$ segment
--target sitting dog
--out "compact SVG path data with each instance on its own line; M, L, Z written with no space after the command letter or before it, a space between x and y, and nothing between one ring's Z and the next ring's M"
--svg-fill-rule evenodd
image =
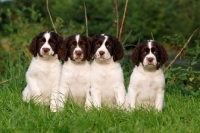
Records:
M92 98L91 104L87 104L85 105L89 107L93 106L98 108L102 106L103 103L105 106L112 107L118 105L120 106L124 104L126 90L125 90L123 73L122 69L120 65L117 61L123 58L124 54L122 45L121 44L116 37L110 35L102 34L100 35L96 35L92 37L92 40L91 53L93 61L91 65L91 88L88 97L89 95L88 99Z
M164 103L164 96L165 80L163 72L161 68L162 65L167 61L168 57L167 53L162 44L152 40L148 40L138 44L137 45L133 51L131 58L132 61L136 64L135 68L134 68L130 78L130 83L128 88L127 101L127 105L129 109L131 108L133 109L137 107L147 108L148 107L152 107L160 111L163 109Z
M78 35L73 35L68 37L64 40L58 53L60 58L64 60L64 63L61 74L60 86L58 92L58 104L57 109L59 110L63 108L64 108L64 104L66 100L68 97L72 99L76 102L81 104L86 102L86 93L88 93L90 86L90 70L91 68L89 62L91 55L90 57L90 52L91 42L89 38L85 36L77 34Z
M58 58L57 52L58 52L59 47L63 40L61 36L60 36L56 33L51 31L47 31L41 33L34 37L30 45L29 44L29 49L32 55L34 56L26 73L26 79L27 85L23 91L22 93L23 95L23 100L27 102L29 102L31 98L32 100L33 98L34 102L39 103L46 105L50 105L50 103L55 106L55 103L53 103L56 97L55 91L58 89L61 69L61 63Z

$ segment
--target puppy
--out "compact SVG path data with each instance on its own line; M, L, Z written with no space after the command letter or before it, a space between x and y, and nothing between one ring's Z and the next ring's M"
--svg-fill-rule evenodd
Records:
M90 52L91 42L89 38L85 36L77 34L78 35L74 35L70 36L64 40L58 53L61 58L65 61L62 70L61 75L60 86L58 92L58 110L64 108L64 103L66 102L66 98L70 97L71 98L76 102L81 104L85 103L86 99L86 95L89 91L90 85L90 72L91 68L89 62L91 55L90 57Z
M91 53L93 60L91 64L91 87L90 92L91 100L92 98L91 104L85 104L89 107L93 106L98 108L102 106L103 103L106 106L113 107L117 105L120 106L124 104L125 98L125 92L126 94L124 83L123 73L122 69L120 65L117 61L123 58L124 54L122 45L121 44L116 37L110 35L102 34L100 35L96 35L92 37L92 42Z
M167 61L168 57L167 53L162 44L152 40L148 40L141 43L137 44L136 48L134 49L132 54L131 59L136 65L131 75L130 79L130 83L128 89L127 100L127 104L129 109L131 108L133 109L137 107L144 107L142 108L152 107L160 111L163 109L164 103L164 96L165 80L163 72L161 68L162 65Z
M56 91L59 85L60 74L61 70L61 63L58 58L57 52L58 52L59 47L63 40L61 36L60 36L56 33L51 31L47 31L41 33L34 37L29 47L30 53L34 56L26 73L26 79L27 85L23 91L22 93L24 101L29 102L31 98L35 101L33 102L40 103L46 105L50 105L51 102L53 107L53 101L51 100L56 98L55 90Z

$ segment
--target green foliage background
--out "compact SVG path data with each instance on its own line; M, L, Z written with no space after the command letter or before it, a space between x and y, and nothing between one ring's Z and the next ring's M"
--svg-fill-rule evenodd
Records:
M126 56L121 62L124 72L126 85L129 81L129 77L133 67L133 65L128 58L131 50L137 43L147 39L153 39L163 43L168 52L170 58L168 62L169 63L183 46L193 31L199 26L200 18L199 16L200 12L200 0L173 0L169 1L153 0L129 0L126 14L125 23L123 27L122 37L121 41L126 51ZM24 66L26 69L32 57L28 51L28 46L34 36L43 31L48 30L53 30L46 7L46 0L36 0L32 1L22 0L14 0L12 1L0 2L0 72L0 79L2 80L11 78L8 76L4 76L6 71L10 71L6 64L10 58L13 62L10 67L14 67L19 66L19 60L23 58ZM59 34L63 35L65 37L75 33L84 34L86 31L85 20L83 3L85 2L87 9L88 24L89 36L92 36L96 34L105 33L113 35L116 35L116 27L115 23L116 19L116 12L114 12L114 7L113 0L104 1L100 0L91 1L93 0L63 0L55 1L49 0L49 8L57 30ZM200 54L200 46L199 35L197 32L179 59L180 63L173 64L170 70L166 73L167 83L170 89L178 87L182 91L190 94L199 96L200 88L200 76L199 72ZM119 25L121 22L125 4L125 0L118 0Z
M129 32L133 30L132 36L128 39L128 43L133 43L138 41L138 39L147 39L151 38L151 33L153 34L155 39L162 42L162 36L178 34L184 38L188 38L192 31L199 26L200 19L198 16L200 13L199 5L200 7L200 1L196 0L173 0L169 1L151 0L153 1L145 0L131 0L128 4L125 23L123 33L123 37L126 37ZM69 0L65 0L53 1L49 0L49 8L51 12L53 19L62 18L63 22L63 26L65 29L64 35L68 35L78 33L85 33L85 23L83 3L84 1L86 3L89 29L89 35L91 36L95 34L102 33L106 32L106 33L115 35L116 31L116 27L112 25L116 19L115 13L113 9L114 7L113 0L104 1L98 0L93 1L91 0ZM1 35L7 35L13 32L17 32L19 30L18 25L10 25L10 23L19 21L19 17L23 17L23 21L27 21L31 24L32 23L39 23L47 28L42 29L40 30L51 29L52 28L46 8L46 1L35 0L32 2L25 0L16 0L14 1L1 3L1 12L0 10L1 17L0 22ZM125 4L125 0L118 1L119 18L120 22L122 17L124 9Z

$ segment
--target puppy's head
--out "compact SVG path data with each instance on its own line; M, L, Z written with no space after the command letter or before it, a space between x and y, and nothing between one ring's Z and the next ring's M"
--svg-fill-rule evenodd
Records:
M92 58L98 60L102 61L110 59L112 56L114 61L117 61L123 58L124 54L123 48L121 43L120 43L116 37L110 35L103 34L99 35L96 35L92 37L92 45L91 52Z
M91 42L89 38L85 36L77 34L75 35L73 35L66 38L61 45L61 46L58 53L59 58L63 59L63 60L67 61L69 57L72 61L80 62L86 60L90 60L90 52Z
M138 67L139 63L142 63L144 67L149 68L154 68L159 69L168 59L168 55L166 51L162 45L162 44L159 43L155 41L151 40L148 40L138 44L137 45L133 51L131 58L131 59Z
M41 57L46 58L48 58L54 56L56 54L57 54L59 48L61 43L62 43L63 39L62 36L61 36L56 33L52 31L45 31L47 32L42 32L38 34L38 35L33 38L31 44L29 46L29 50L33 55L34 57L38 55Z

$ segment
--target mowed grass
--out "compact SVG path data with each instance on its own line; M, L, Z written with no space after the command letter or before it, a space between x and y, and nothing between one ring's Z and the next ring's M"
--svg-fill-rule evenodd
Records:
M0 85L0 132L4 133L33 133L69 133L105 133L109 132L114 133L131 133L135 132L154 133L163 133L167 132L174 133L198 133L200 130L199 124L200 122L200 103L198 97L186 96L182 95L179 91L168 91L173 88L166 87L165 100L166 105L162 112L158 112L154 110L147 111L147 110L140 109L133 111L128 112L128 111L117 109L112 109L104 107L102 109L98 110L94 108L86 112L84 108L70 101L68 101L63 111L55 113L50 112L50 108L46 106L36 105L32 102L26 103L22 101L22 91L26 84L25 81L25 72L21 64L17 63L18 65L15 66L10 63L6 70L7 72L3 77L2 75L1 81L8 79L12 79L5 83ZM128 81L130 74L125 74L125 81Z

